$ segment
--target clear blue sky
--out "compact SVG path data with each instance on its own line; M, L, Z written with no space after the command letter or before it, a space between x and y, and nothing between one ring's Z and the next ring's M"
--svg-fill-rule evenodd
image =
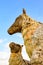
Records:
M0 51L2 51L6 48L4 47L8 42L13 41L19 43L23 43L23 38L22 40L21 34L15 34L11 36L7 33L7 30L14 21L17 16L21 14L22 14L22 9L25 8L27 12L28 15L34 19L38 21L39 21L43 22L43 0L0 0Z

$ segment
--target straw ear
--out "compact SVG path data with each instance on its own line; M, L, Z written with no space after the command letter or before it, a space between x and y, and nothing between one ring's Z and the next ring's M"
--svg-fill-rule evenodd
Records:
M23 45L22 46L23 48Z
M23 14L26 14L26 11L23 7Z

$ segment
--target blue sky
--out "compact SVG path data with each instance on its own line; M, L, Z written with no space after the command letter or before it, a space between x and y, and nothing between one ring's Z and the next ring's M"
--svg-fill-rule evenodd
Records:
M38 21L43 22L43 0L0 0L0 53L3 52L8 52L8 46L6 49L6 47L9 43L10 42L12 41L15 42L22 44L23 44L23 39L21 34L20 33L16 34L15 34L11 36L7 33L8 28L10 27L18 15L22 14L22 9L25 8L28 15L34 19Z

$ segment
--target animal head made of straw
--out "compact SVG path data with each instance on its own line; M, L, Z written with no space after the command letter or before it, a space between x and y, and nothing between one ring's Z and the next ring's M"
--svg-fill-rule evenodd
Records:
M22 51L22 49L23 45L20 45L13 42L12 41L9 45L11 52L12 53L17 53Z

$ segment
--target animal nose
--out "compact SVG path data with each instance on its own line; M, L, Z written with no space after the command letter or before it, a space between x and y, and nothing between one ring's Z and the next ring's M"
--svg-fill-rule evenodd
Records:
M12 31L10 30L6 31L8 32L8 34L12 35Z

